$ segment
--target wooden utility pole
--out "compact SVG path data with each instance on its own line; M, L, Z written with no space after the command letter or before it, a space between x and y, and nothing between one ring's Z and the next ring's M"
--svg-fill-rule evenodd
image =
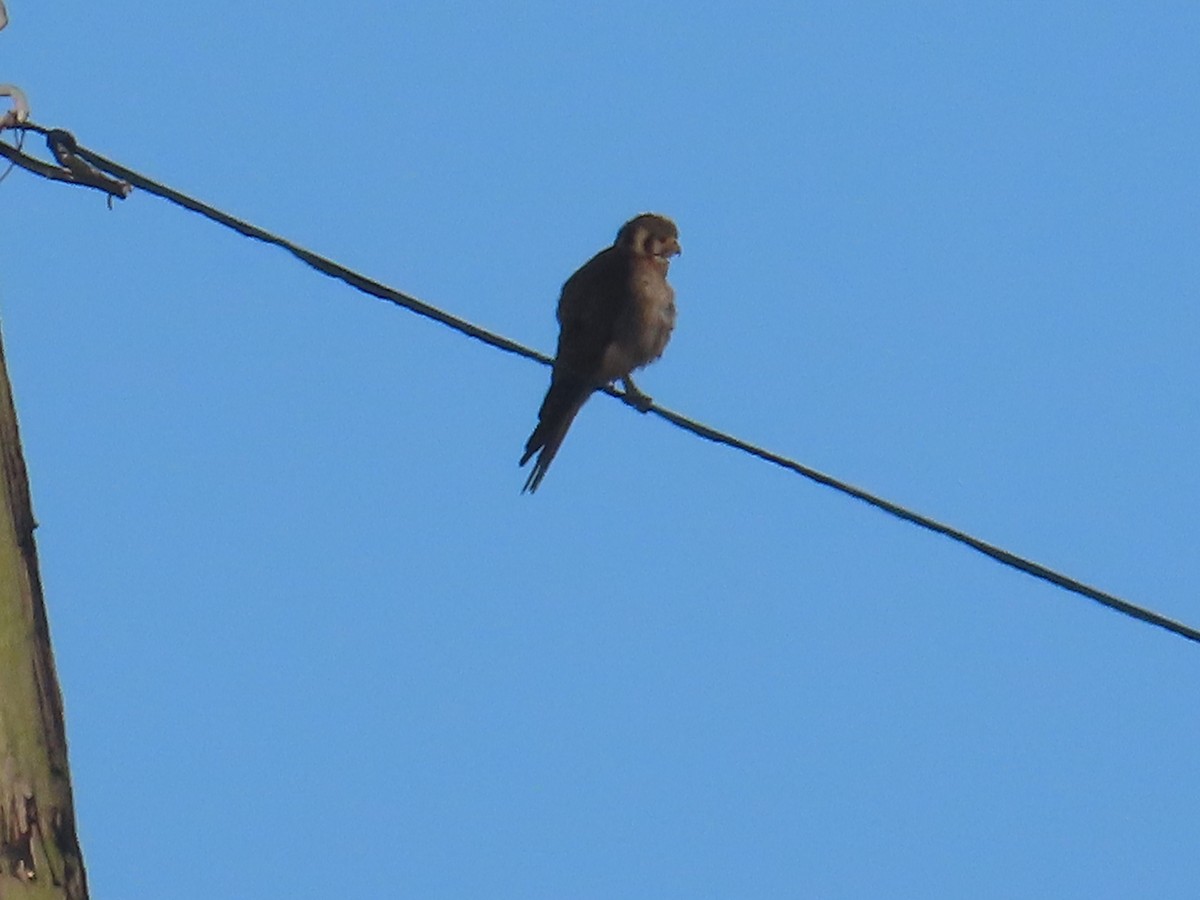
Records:
M86 876L77 837L68 763L62 700L54 662L36 552L30 491L3 349L0 340L0 900L33 898L87 900Z
M86 875L78 842L69 772L62 699L55 667L37 560L31 497L7 367L0 338L0 899L88 900ZM13 84L0 84L0 96L8 97L13 107L0 115L0 129L25 124L30 112L24 94ZM0 31L9 23L4 3L0 0Z

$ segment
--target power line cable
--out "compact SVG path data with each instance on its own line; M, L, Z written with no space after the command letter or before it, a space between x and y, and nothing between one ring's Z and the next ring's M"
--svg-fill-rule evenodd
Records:
M1123 614L1200 643L1200 630L1125 600L869 492L790 459L754 445L654 403L646 411L704 439L727 446L783 468L856 499L904 521L946 537L1011 568L1091 600ZM76 143L69 133L27 123L20 127L46 135L61 163L63 151L72 153L103 172L234 230L243 235L281 248L325 275L341 280L355 289L387 301L438 322L493 347L551 366L552 357L478 326L374 280L267 231L148 178ZM622 393L607 385L600 390L615 398L625 400ZM9 148L0 142L3 155L15 159ZM38 174L47 174L31 166L25 166Z

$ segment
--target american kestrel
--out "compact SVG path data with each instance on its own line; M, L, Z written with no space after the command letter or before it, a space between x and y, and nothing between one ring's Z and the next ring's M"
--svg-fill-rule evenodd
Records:
M537 489L575 417L593 391L620 378L628 401L645 412L652 400L635 387L630 373L661 357L675 325L674 289L665 281L671 257L681 253L676 225L664 216L644 212L627 222L619 231L613 245L600 252L580 268L564 283L557 309L560 332L551 383L538 414L538 424L527 441L520 463L522 467L537 453L537 458L522 491L532 492Z

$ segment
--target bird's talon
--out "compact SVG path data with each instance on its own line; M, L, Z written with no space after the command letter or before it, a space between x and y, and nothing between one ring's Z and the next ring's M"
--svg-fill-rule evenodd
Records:
M643 413L647 413L653 406L653 399L649 396L639 391L626 389L622 397L626 403Z
M624 391L622 398L625 402L641 412L646 414L653 405L653 400L647 395L640 390L629 376L625 376L621 380Z

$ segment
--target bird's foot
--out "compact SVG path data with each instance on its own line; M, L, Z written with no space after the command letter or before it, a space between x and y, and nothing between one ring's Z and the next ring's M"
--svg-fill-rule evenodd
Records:
M624 389L622 400L644 414L649 411L653 405L653 401L651 397L640 391L630 378L623 378L622 382Z

